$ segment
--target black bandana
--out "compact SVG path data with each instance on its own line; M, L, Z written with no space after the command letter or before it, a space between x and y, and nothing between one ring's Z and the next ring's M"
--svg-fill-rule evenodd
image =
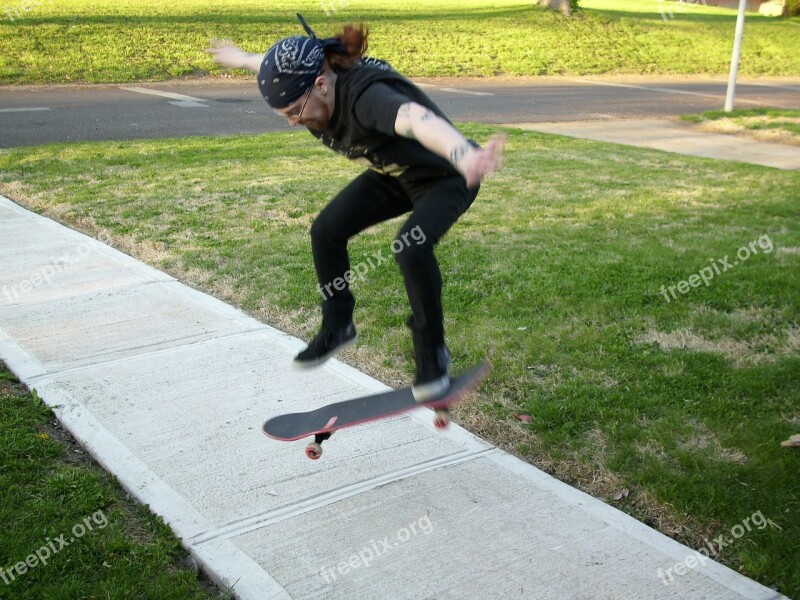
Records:
M296 15L310 37L294 36L282 39L268 50L261 65L258 77L259 88L264 98L272 108L281 109L287 107L301 97L313 84L320 72L326 49L331 49L335 52L344 52L344 48L336 38L318 39L301 15Z

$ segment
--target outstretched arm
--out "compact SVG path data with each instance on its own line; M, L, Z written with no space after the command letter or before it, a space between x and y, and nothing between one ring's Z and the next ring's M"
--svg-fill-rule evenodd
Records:
M240 68L249 70L255 73L259 73L263 55L248 53L234 46L232 42L217 40L212 40L212 47L206 50L212 55L215 62L221 66L228 68Z
M474 148L456 128L424 106L414 102L408 102L400 106L395 124L395 132L400 136L416 140L427 149L448 160L465 179L469 188L477 186L484 178L502 166L503 151L506 139L504 135L493 136L484 148Z

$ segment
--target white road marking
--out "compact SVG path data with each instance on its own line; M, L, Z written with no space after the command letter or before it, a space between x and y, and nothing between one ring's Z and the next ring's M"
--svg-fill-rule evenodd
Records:
M493 96L496 94L485 92L481 92L468 90L464 90L455 88L446 88L437 88L441 91L448 92L465 94L469 95L484 96Z
M180 94L144 88L138 87L120 87L120 89L133 92L158 96L168 98L182 102L189 103L194 103L190 106L196 106L200 103L204 103L208 101L202 99ZM205 106L205 104L200 104L201 106Z
M567 80L579 83L601 85L615 87L619 87L666 93L672 93L697 96L715 98L722 97L718 94L708 94L697 92L693 92L668 88L650 87L608 82L597 81L586 79L571 79L567 78Z
M209 106L201 101L172 101L174 102L169 102L169 104L181 107L189 108L196 107L208 108Z
M45 107L27 107L25 108L14 108L0 109L0 113L11 112L22 112L43 111L48 111L52 109Z
M585 79L575 79L567 78L567 80L579 83L591 84L615 87L620 87L648 91L675 94L679 94L719 99L724 99L724 95L716 94L711 94L681 90L671 88L651 87L641 86L626 84L597 81ZM759 105L763 105L763 102L738 98L735 99L736 104L745 103ZM744 82L739 85L749 85Z
M446 87L440 87L433 84L421 83L415 83L418 87L425 88L429 88L444 92L457 93L469 95L484 96L494 96L494 93L482 92Z

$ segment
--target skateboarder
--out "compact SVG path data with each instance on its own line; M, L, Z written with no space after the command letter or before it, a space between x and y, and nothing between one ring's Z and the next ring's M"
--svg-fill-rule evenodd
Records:
M363 26L348 25L334 38L318 39L301 15L297 15L308 36L293 36L278 41L263 56L242 51L231 44L219 43L209 50L218 64L231 68L246 68L258 74L258 86L267 103L292 126L300 124L331 149L370 168L345 187L321 212L311 226L312 254L322 297L322 325L319 332L293 362L299 368L318 366L340 349L355 342L356 330L353 321L355 299L348 286L353 278L347 250L348 239L374 224L411 212L397 236L395 257L402 272L412 313L407 322L413 336L416 370L413 392L419 402L441 395L448 389L450 355L445 342L441 296L442 278L433 247L475 200L481 180L501 166L505 137L495 135L482 150L477 143L465 139L426 94L383 61L366 57L367 33Z

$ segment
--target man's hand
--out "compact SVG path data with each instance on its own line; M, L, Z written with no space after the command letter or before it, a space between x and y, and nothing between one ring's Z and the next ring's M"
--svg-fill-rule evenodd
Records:
M508 137L503 134L498 134L491 137L485 148L475 148L468 143L455 147L450 154L450 161L466 181L468 188L474 188L486 177L503 167L503 151Z
M262 56L248 53L235 46L232 42L214 39L212 42L212 46L206 50L212 56L214 61L219 65L228 68L244 68L256 73L259 72Z

